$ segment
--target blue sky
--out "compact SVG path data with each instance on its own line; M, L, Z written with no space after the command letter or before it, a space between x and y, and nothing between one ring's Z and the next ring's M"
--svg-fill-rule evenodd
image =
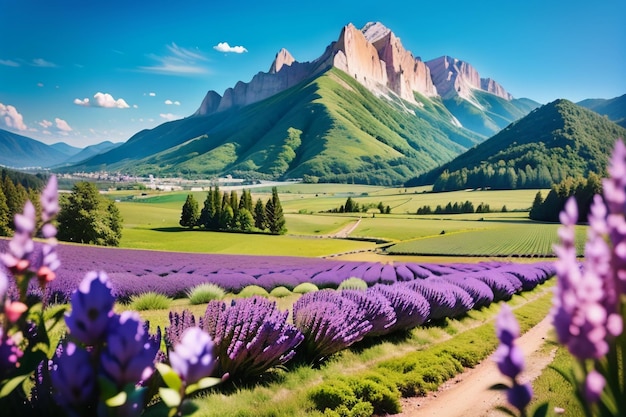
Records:
M623 0L583 1L579 0L471 1L417 1L406 2L317 0L313 2L277 1L152 0L148 1L106 0L0 0L0 127L47 143L64 142L79 148L106 140L125 141L138 131L195 113L208 89L222 93L238 81L248 82L258 71L267 71L280 48L287 48L297 61L310 61L321 55L328 44L337 39L344 25L351 23L360 28L369 21L380 21L400 37L405 48L425 61L447 54L471 63L483 77L493 78L517 98L526 97L545 103L561 97L577 102L586 98L613 98L626 93L626 4Z

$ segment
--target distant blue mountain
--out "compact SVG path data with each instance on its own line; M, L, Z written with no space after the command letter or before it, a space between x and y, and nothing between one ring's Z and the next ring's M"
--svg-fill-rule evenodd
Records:
M610 99L586 99L576 104L589 109L595 112L608 117L608 119L621 126L626 128L626 94Z
M59 142L52 145L48 145L34 139L4 130L0 129L0 165L12 168L47 168L72 164L82 161L100 153L110 150L120 145L122 143L114 143L107 141L94 145L89 146L83 149L71 146L63 142Z
M67 154L51 146L30 138L4 130L0 129L0 165L15 168L38 167L47 167L59 164L68 158Z
M83 149L69 145L64 142L58 142L51 145L50 146L55 149L67 155L68 156L73 156L79 153Z

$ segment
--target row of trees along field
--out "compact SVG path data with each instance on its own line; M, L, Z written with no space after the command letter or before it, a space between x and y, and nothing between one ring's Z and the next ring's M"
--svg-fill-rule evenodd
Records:
M38 176L2 169L0 173L0 236L7 236L11 235L14 228L13 220L15 215L21 212L26 201L31 200L35 206L39 204L38 192L43 188L44 183L44 179Z
M183 206L179 223L181 226L190 228L199 227L209 230L216 231L268 232L272 234L282 234L286 232L284 215L276 187L272 187L272 194L265 204L260 197L253 206L253 202L250 191L244 189L240 199L235 189L228 192L221 192L217 186L209 189L202 210L199 209L199 205L192 194L189 194Z
M551 189L544 200L540 191L536 195L529 216L533 220L559 222L559 214L563 208L567 199L571 196L575 197L578 206L579 222L586 222L587 220L592 200L594 195L602 193L602 185L601 178L596 174L591 171L586 178L580 177L574 178L570 177L551 187Z
M385 206L381 201L376 205L372 203L368 204L360 204L352 199L351 197L348 197L344 205L340 206L339 208L335 208L327 211L333 213L354 213L361 212L365 213L370 209L375 208L379 210L381 214L391 214L391 208L389 205Z
M490 213L492 211L489 205L481 202L476 208L473 203L469 201L465 201L464 203L454 202L456 203L448 202L445 206L437 205L434 211L429 204L418 208L416 214L420 215L439 214L450 214L473 213ZM504 213L508 211L505 204L500 211Z

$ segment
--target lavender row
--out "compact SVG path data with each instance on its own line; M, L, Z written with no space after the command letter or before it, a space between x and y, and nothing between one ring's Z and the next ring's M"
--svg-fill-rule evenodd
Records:
M114 294L123 300L148 291L155 291L171 297L182 297L188 289L202 283L213 283L230 292L237 293L246 286L257 285L269 291L280 286L292 289L303 282L310 282L321 288L337 288L341 282L348 278L354 277L362 279L370 286L436 278L444 279L473 292L474 302L479 306L486 305L495 300L505 299L522 290L527 291L554 274L552 263L518 264L499 262L489 262L473 264L439 264L399 262L392 265L369 262L345 262L315 258L200 254L120 249L60 244L57 250L62 263L57 272L57 279L50 284L43 295L36 285L31 290L34 295L47 298L48 302L67 302L71 293L87 272L94 270L105 270L110 276ZM481 281L492 289L493 300L483 286L479 287L475 280ZM8 240L0 240L0 252L6 248Z

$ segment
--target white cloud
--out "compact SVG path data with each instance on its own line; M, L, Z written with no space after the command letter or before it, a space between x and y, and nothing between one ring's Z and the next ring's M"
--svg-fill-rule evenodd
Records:
M207 72L207 68L200 63L207 61L207 58L199 52L192 50L180 47L174 43L165 47L169 50L169 55L161 56L153 54L147 55L153 60L159 62L155 65L138 67L142 71L146 71L172 75L179 75L202 74Z
M156 96L156 93L152 92L151 93L150 91L149 96L154 97Z
M177 119L181 119L183 117L170 113L162 113L161 112L160 117L168 121L177 120Z
M55 118L55 122L57 129L58 129L63 132L69 132L73 130L65 120L59 118Z
M174 103L170 100L168 99L164 101L164 104L168 105L172 105Z
M74 104L87 107L90 105L90 101L89 98L80 99L76 98L73 102Z
M53 123L45 119L40 122L37 123L43 128L46 129L52 126L53 124Z
M227 43L229 42L221 42L212 48L220 52L229 53L237 53L239 54L244 53L249 51L244 47L242 46L232 46L232 47Z
M164 101L164 104L169 105L175 105L180 106L181 103L178 101L173 101L168 99Z
M42 82L38 82L40 83L37 83L37 86L41 88L42 87L44 87L44 84Z
M95 100L93 102L88 98L81 99L77 98L73 100L74 104L87 107L117 108L123 109L124 108L131 108L123 98L115 99L111 94L107 93L98 92L93 96Z
M2 103L0 103L0 121L7 127L18 130L22 131L27 130L27 126L23 123L23 117L17 110L14 106L10 105L5 105Z
M32 60L32 64L31 65L38 67L56 67L57 65L44 59L40 58L37 58Z
M17 62L12 60L8 60L0 59L0 65L12 67L18 67L21 65Z

